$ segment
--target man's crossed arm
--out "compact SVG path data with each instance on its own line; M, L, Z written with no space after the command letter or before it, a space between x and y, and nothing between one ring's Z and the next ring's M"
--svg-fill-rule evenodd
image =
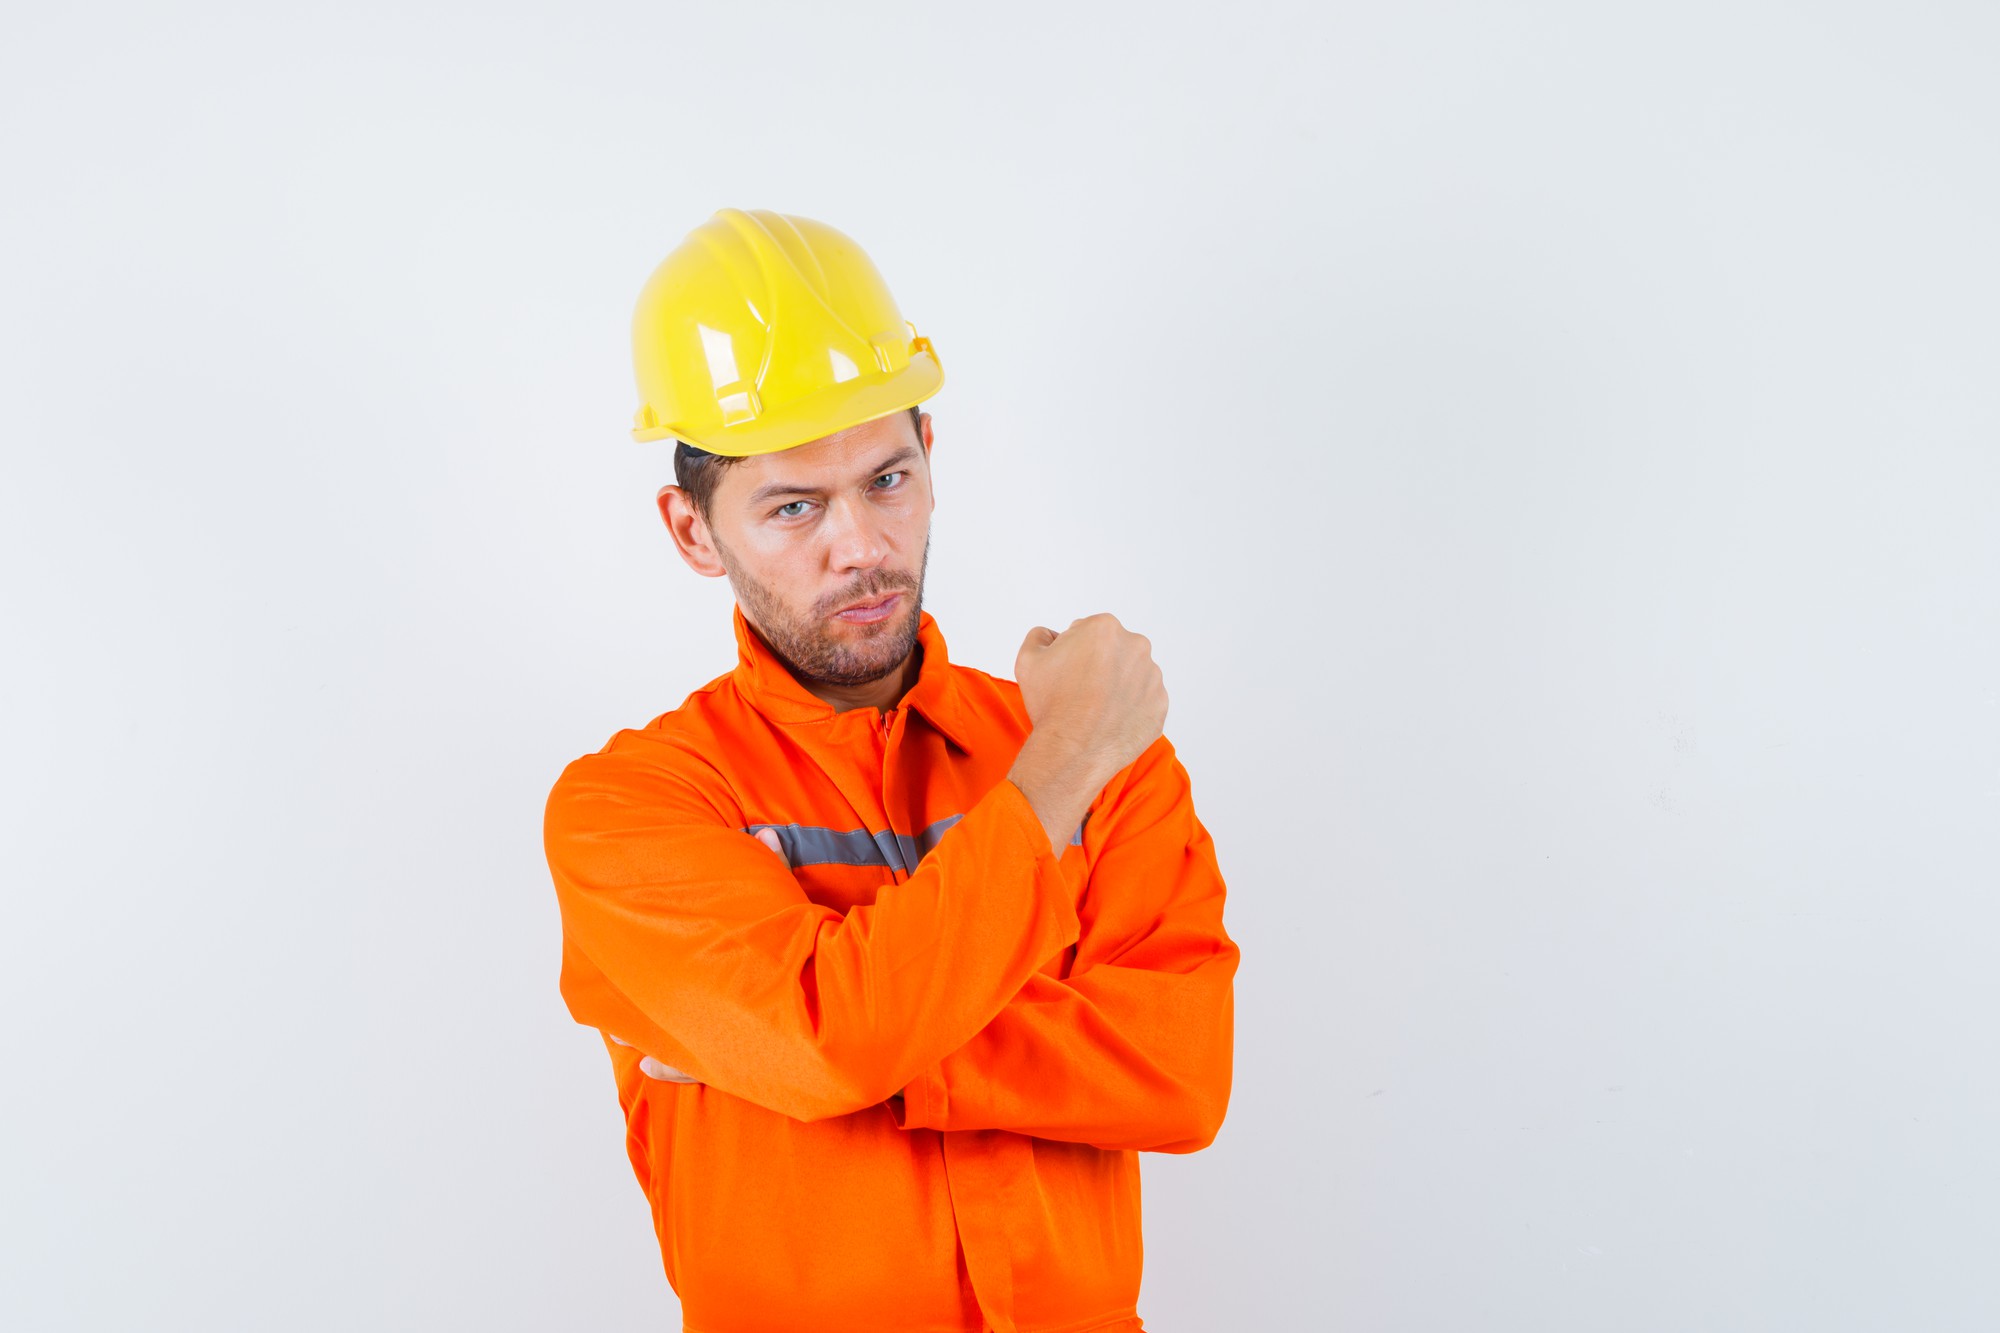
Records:
M904 1129L1000 1129L1103 1147L1191 1153L1212 1142L1227 1110L1233 1059L1233 980L1240 954L1221 922L1225 893L1210 837L1194 813L1189 776L1162 735L1104 789L1086 829L1094 843L1091 875L1078 913L1082 928L1068 977L1033 973L993 1019L963 1045L916 1074L887 1104ZM686 1084L701 1080L650 1055L640 1063L647 1077ZM774 833L755 835L783 862L785 854Z

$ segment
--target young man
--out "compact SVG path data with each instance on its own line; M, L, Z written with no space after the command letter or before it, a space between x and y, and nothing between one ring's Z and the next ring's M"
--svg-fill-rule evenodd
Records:
M628 1127L627 1142L690 1333L1136 1330L1142 1254L1138 1151L1193 1152L1213 1141L1230 1097L1236 946L1223 929L1224 881L1163 722L1168 700L1148 642L1105 613L1026 634L1011 682L953 662L922 597L931 513L932 418L916 406L943 382L935 351L901 317L877 271L850 238L809 218L722 209L660 265L634 319L640 438L681 441L659 508L682 558L699 574L731 580L737 663L671 710L567 765L549 795L544 833L563 924L562 993L575 1019L603 1033Z

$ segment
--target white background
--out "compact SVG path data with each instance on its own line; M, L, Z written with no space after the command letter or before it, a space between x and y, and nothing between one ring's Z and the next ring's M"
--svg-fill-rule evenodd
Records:
M550 1330L677 1327L600 1046L557 997L558 919L539 840L543 798L564 763L668 709L734 662L727 588L684 569L652 508L671 446L632 443L628 317L651 267L718 207L772 208L827 220L867 247L941 360L930 608L959 659L1007 675L1024 630L1107 609L1153 638L1242 951L1230 1117L1208 1151L1145 1162L1148 1328L1575 1331L1989 1329L2000 1325L1996 927L2000 927L2000 12L1985 4L960 5L23 6L0 41L0 351L6 641L0 1319L10 1329Z

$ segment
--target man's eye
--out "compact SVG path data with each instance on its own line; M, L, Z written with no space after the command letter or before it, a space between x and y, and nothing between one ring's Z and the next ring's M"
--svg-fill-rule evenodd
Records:
M797 506L808 504L810 502L804 501L794 501L780 507L773 512L782 517L795 517L798 515L785 512Z
M899 478L906 475L907 473L900 471L883 474L875 480L879 482L884 478L894 477ZM879 489L890 489L893 487L881 487Z

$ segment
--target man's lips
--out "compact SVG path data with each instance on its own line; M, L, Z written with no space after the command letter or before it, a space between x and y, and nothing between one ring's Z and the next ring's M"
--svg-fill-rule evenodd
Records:
M900 590L880 595L871 600L858 603L842 608L834 613L838 617L850 620L872 620L886 614L901 595Z

